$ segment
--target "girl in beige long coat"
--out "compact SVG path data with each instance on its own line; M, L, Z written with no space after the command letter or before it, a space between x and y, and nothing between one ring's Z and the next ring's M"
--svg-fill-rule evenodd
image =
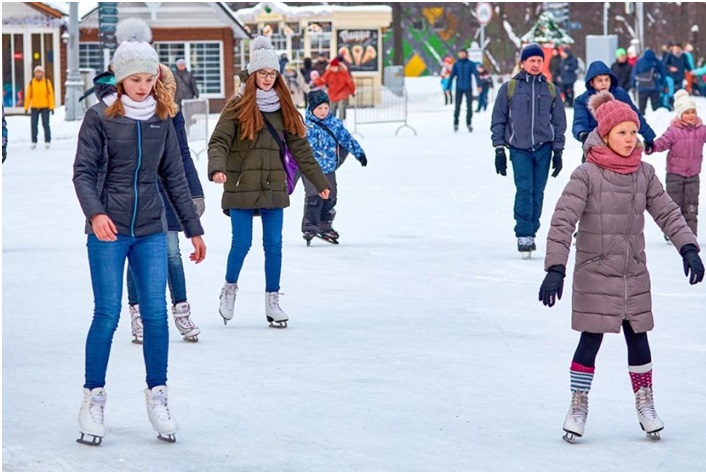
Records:
M657 439L664 425L655 412L653 399L651 354L647 334L653 327L649 274L646 265L644 230L644 212L648 212L665 234L669 236L683 258L685 273L692 284L702 281L704 274L697 241L680 212L679 208L664 190L652 166L641 161L643 146L636 138L640 124L637 114L626 104L616 100L606 90L593 96L589 102L589 108L599 124L586 140L584 149L588 160L574 171L556 206L548 236L545 266L547 273L539 293L539 300L551 307L562 294L565 271L574 230L578 222L572 298L572 328L582 333L570 368L572 403L564 424L565 440L570 442L583 435L588 412L588 395L595 370L595 361L604 333L619 333L622 327L627 344L629 369L640 425L650 438Z

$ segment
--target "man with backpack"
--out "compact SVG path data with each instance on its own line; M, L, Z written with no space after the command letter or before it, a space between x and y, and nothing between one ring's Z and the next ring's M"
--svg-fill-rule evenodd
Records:
M631 81L638 94L638 108L641 114L644 116L648 99L651 101L652 109L655 110L660 107L661 101L661 95L665 85L665 71L662 63L656 56L653 50L647 48L642 56L638 60L633 68Z
M500 87L494 105L491 124L492 143L495 148L495 162L496 172L505 177L507 173L507 160L505 147L509 148L516 191L514 207L515 226L514 231L517 238L518 251L522 253L523 258L527 258L536 247L534 239L539 228L545 187L547 183L550 165L553 170L552 176L556 177L562 169L562 155L565 143L566 117L563 103L554 85L542 73L544 52L538 44L532 43L525 46L521 53L521 71Z

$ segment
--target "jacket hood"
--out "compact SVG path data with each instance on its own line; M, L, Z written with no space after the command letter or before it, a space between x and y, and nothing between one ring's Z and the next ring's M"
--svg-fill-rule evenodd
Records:
M586 74L585 83L587 90L596 91L590 84L591 80L593 80L596 76L601 75L609 75L611 79L611 83L610 90L614 90L618 85L618 79L608 66L604 62L600 61L593 61L590 65Z
M656 59L656 55L653 50L649 49L646 49L644 53L642 58L646 60L653 61L657 60Z

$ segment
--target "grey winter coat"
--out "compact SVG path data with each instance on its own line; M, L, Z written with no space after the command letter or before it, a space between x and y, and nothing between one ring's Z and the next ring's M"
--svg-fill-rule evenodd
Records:
M555 208L548 234L545 270L554 265L566 265L571 247L572 237L577 221L576 259L573 276L572 325L573 330L597 333L618 333L623 320L628 320L635 332L646 332L654 327L651 302L650 278L646 263L644 231L644 211L648 212L678 250L686 244L698 245L695 237L687 225L678 207L664 190L651 165L643 162L636 172L624 175L600 167L587 161L574 171ZM595 130L588 138L585 146L605 146Z
M517 82L513 97L508 101L508 81L501 86L498 92L493 109L491 125L491 139L494 147L509 146L525 150L534 150L546 143L552 143L552 150L563 150L565 145L566 117L563 102L559 96L553 98L548 88L546 78L542 75L533 76L522 70L514 78Z
M107 214L116 226L119 234L137 237L166 232L168 228L165 210L158 184L160 178L170 201L175 210L187 237L199 236L204 233L194 207L186 179L175 130L171 119L162 120L156 115L145 121L139 121L124 117L106 117L105 112L106 106L104 102L99 102L87 111L78 135L78 145L74 165L73 183L81 206L86 218L86 233L93 233L90 221L97 214Z

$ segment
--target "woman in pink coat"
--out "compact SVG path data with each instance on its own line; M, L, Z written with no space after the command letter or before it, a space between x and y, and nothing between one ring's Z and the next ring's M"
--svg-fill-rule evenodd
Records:
M697 114L695 102L684 89L674 94L675 100L674 104L676 115L665 133L654 142L653 152L660 152L668 150L666 165L667 170L666 187L667 192L679 207L688 225L694 234L697 235L698 220L697 222L700 187L700 174L703 158L703 148L706 141L706 128Z
M547 273L539 292L539 300L551 307L562 295L565 271L575 227L578 221L572 300L572 329L582 332L570 369L572 399L570 409L564 424L565 440L570 442L583 435L588 412L588 395L595 370L595 361L604 333L619 333L622 327L627 344L629 372L636 401L638 419L644 431L653 439L657 439L664 425L655 412L653 399L651 354L647 334L654 326L651 302L650 279L646 263L644 231L644 212L648 212L666 235L670 237L683 258L685 272L692 284L702 281L704 274L697 241L676 205L664 190L652 166L641 161L643 146L636 138L640 124L637 114L625 103L615 100L610 91L596 93L589 101L589 108L599 124L589 135L584 145L586 161L574 171L557 204L549 228L545 266Z

